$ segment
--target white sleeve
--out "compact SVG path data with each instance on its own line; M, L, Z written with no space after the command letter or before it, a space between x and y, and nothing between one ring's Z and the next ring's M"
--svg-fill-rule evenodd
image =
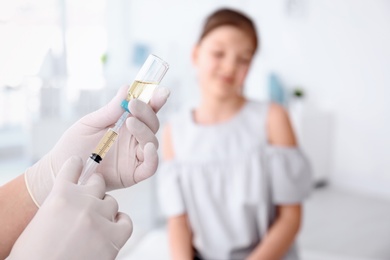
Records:
M293 204L302 202L310 193L313 187L313 183L310 165L307 159L299 148L278 147L270 146L267 150L267 158L268 172L270 177L272 193L271 191L272 201L276 204Z
M171 217L179 215L184 214L186 210L185 207L179 173L180 171L180 166L176 163L172 161L162 163L158 171L158 198L160 207L163 213L167 217Z

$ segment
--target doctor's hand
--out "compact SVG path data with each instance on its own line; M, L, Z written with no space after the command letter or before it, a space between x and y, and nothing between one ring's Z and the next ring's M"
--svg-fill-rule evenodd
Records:
M153 175L158 167L158 157L157 152L158 142L155 135L159 127L159 121L156 115L157 111L164 105L170 93L166 87L157 87L148 105L136 99L130 101L128 107L132 115L127 120L120 130L118 138L96 170L103 175L107 191L131 186ZM126 98L128 87L123 87L109 103L100 109L85 116L78 121L65 132L52 150L39 161L25 172L25 178L28 191L37 206L41 205L51 190L55 178L65 161L73 155L80 156L85 162L108 129L114 125L124 111L120 104Z
M17 240L12 249L9 259L114 259L132 233L132 223L128 215L118 212L118 205L115 199L109 195L105 195L105 182L101 175L94 173L85 185L77 185L83 165L81 158L73 157L66 161L58 174L51 192L34 217Z

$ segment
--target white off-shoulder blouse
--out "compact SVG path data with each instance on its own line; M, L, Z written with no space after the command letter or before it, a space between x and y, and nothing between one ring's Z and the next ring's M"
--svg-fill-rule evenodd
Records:
M300 203L310 194L312 182L309 164L302 152L299 148L276 147L267 143L266 123L268 104L256 101L247 101L238 113L227 122L213 125L199 125L194 122L191 109L177 114L170 121L173 146L175 156L174 160L163 163L158 171L158 195L162 211L168 218L187 213L193 234L193 245L200 258L216 260L245 259L260 242L275 219L275 205L294 204ZM284 259L299 259L295 245L293 245Z

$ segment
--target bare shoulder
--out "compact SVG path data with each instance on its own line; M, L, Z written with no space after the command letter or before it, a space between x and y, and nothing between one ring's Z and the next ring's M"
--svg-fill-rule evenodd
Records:
M174 152L172 140L172 130L170 124L166 124L163 128L162 139L162 154L163 160L172 160L174 157Z
M286 146L296 146L296 140L290 119L288 113L284 107L280 105L275 103L270 103L269 108L267 122L268 141L273 145Z

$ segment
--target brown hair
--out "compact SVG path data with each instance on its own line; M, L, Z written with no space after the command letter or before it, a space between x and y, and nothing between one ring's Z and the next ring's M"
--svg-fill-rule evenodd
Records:
M234 26L242 30L252 39L254 46L254 53L258 46L258 39L256 29L253 21L246 15L236 10L225 8L219 9L208 16L203 27L203 30L200 37L199 42L208 34L213 30L221 26L229 25Z

